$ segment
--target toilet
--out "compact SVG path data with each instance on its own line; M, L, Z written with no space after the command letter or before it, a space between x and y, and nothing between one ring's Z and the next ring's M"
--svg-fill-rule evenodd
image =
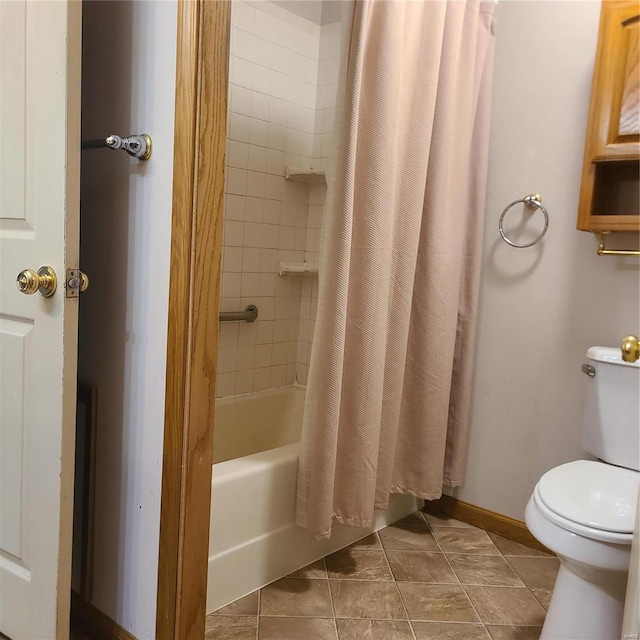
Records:
M587 363L581 366L588 378L582 444L584 449L598 459L573 461L550 470L540 478L526 507L525 521L532 534L559 557L560 567L540 640L620 640L640 476L640 361L632 363L623 362L619 348L591 347L587 352Z

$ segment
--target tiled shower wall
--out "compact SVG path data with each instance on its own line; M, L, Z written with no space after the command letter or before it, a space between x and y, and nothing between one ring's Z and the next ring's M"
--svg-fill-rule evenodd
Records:
M321 28L316 102L315 123L316 138L320 144L315 147L314 167L327 169L330 177L330 157L333 150L336 127L336 110L341 52L341 39L344 29L340 22L325 25ZM317 279L305 278L302 283L298 345L298 352L296 366L296 381L302 385L306 384L310 359L312 339L314 334L318 298ZM310 186L307 234L305 262L318 262L319 258L321 227L327 187L319 184Z
M337 73L327 72L331 39L327 34L337 31L333 25L318 26L268 2L233 1L228 120L227 172L221 311L241 311L248 304L257 304L259 319L253 323L228 323L221 325L218 355L217 396L223 396L258 391L306 381L317 294L317 278L278 277L278 264L282 261L317 261L325 186L295 183L284 179L285 165L319 168L327 162L336 92L330 81L337 85Z

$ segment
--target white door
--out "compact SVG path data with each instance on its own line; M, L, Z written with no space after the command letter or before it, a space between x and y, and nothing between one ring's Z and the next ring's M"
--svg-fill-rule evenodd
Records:
M76 1L0 0L0 632L14 639L59 640L68 638L70 590L78 299L65 298L65 267L78 267L80 110L81 3ZM39 292L27 296L16 288L16 277L23 269L37 270L47 264L58 274L57 291L48 299Z

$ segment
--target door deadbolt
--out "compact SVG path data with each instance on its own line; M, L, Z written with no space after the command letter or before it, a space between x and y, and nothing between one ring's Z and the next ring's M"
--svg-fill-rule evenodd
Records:
M36 272L30 269L26 269L20 272L17 277L16 282L18 289L23 293L29 295L34 294L37 290L46 298L53 296L57 288L57 279L55 271L49 266L43 266Z

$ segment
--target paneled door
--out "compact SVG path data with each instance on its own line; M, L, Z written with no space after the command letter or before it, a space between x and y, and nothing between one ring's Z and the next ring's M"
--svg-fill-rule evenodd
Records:
M78 298L65 298L65 269L78 267L80 116L81 2L65 0L52 1L14 0L0 2L0 632L13 640L66 640L69 628ZM18 290L17 281L32 294Z

